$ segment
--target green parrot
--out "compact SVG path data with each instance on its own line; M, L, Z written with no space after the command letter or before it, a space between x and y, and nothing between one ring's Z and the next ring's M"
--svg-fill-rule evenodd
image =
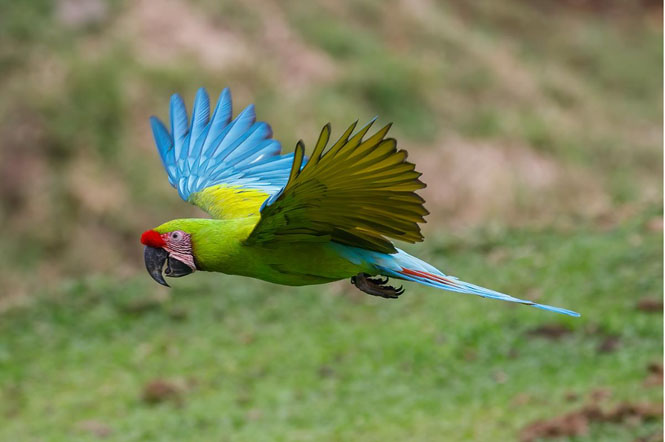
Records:
M156 116L150 119L156 145L171 185L177 189L182 198L206 211L212 218L176 219L144 232L141 237L146 268L156 282L168 286L163 276L182 277L198 270L246 276L284 285L296 286L326 283L348 278L359 289L371 295L387 298L398 298L405 290L388 284L390 278L411 281L450 291L519 303L566 315L579 316L576 312L520 299L462 281L395 247L391 239L414 243L424 240L419 225L428 213L416 191L425 187L414 165L407 161L407 152L397 148L395 139L386 137L390 124L369 135L373 120L357 131L355 122L328 148L331 126L324 126L309 160L305 157L303 141L298 142L293 153L281 154L281 144L273 139L270 125L257 121L253 105L248 106L233 120L230 90L224 89L211 116L208 93L202 88L197 92L190 123L182 97L172 95L170 106L170 132Z

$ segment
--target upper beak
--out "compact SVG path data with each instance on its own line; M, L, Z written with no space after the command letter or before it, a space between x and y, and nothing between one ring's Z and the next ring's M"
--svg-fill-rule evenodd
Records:
M145 246L144 251L144 259L147 271L155 281L164 286L169 287L162 274L163 267L169 255L168 252L161 248L154 248L149 246Z

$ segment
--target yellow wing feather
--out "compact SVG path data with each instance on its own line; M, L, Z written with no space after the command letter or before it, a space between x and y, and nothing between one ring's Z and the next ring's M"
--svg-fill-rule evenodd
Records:
M221 184L208 187L190 196L190 202L199 207L208 213L214 218L219 219L230 219L258 215L261 205L270 195L258 189L247 188L239 185L229 185Z

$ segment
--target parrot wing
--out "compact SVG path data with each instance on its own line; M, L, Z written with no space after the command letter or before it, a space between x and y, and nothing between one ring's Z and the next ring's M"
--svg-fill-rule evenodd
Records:
M293 160L293 153L282 155L280 142L273 140L270 126L263 122L257 122L253 104L248 106L233 121L231 96L228 88L224 89L211 116L209 99L206 90L202 88L197 92L190 124L183 100L177 93L171 97L170 110L171 133L154 115L150 120L156 145L167 173L170 184L177 189L182 199L198 206L215 218L224 219L258 215L262 203L269 197L277 193L286 185Z
M385 137L391 124L384 127L370 137L363 139L371 126L373 121L351 136L356 124L352 124L337 142L325 152L331 130L329 124L324 127L310 159L304 166L304 146L302 142L298 142L287 183L283 189L265 201L261 209L261 218L247 240L248 244L278 241L330 241L385 253L395 253L396 249L388 238L414 243L423 240L418 223L424 222L424 216L428 213L423 206L424 200L414 192L426 186L419 180L420 174L414 170L415 166L406 161L407 151L396 149L396 140Z

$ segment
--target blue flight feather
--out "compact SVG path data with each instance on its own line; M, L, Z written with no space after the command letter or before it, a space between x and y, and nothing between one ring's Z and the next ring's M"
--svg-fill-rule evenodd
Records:
M286 185L293 160L293 153L282 155L280 143L272 138L272 130L268 124L256 121L254 106L250 104L232 121L232 99L228 87L223 90L211 116L209 96L203 87L197 91L190 122L184 102L178 94L172 95L170 103L170 133L161 121L152 116L150 121L156 145L171 185L175 187L183 199L188 201L192 194L214 185L223 184L257 189L272 195L276 194Z
M255 122L255 114L253 105L251 105L246 108L228 125L227 130L224 135L218 146L212 154L211 157L215 158L222 157L223 160L236 146L234 144L239 138L246 133Z
M174 155L176 160L180 159L183 148L185 138L188 131L187 119L188 120L186 108L183 100L178 94L174 94L171 98L170 106L171 126L171 132L174 142Z
M156 145L163 165L167 173L170 184L175 186L176 167L172 164L174 163L173 154L173 141L166 127L162 124L160 120L153 116L150 117L150 121Z
M204 89L200 88L197 92L192 112L192 119L190 129L190 134L191 140L197 140L201 137L201 133L208 123L210 108L208 95Z

